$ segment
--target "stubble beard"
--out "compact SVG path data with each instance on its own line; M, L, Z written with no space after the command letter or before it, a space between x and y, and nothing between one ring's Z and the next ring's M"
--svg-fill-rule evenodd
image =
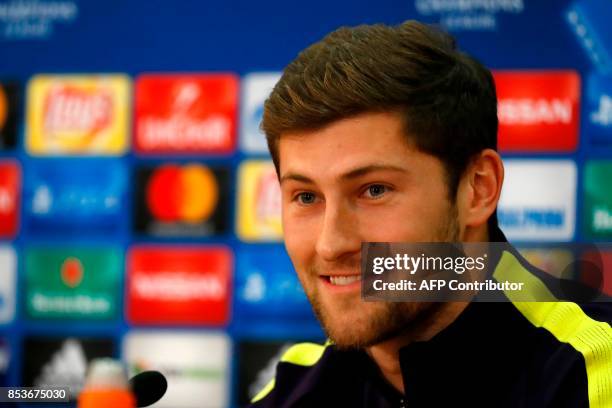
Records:
M431 315L435 313L442 303L428 302L366 302L353 296L347 296L335 299L333 306L323 302L315 284L311 286L302 281L306 293L315 314L322 326L328 338L340 349L360 349L377 344L407 333L419 331ZM459 238L459 229L456 206L452 204L446 217L438 227L429 242L457 242ZM310 269L309 276L318 276L318 272ZM360 268L360 262L354 261L352 267ZM333 307L333 311L328 310Z

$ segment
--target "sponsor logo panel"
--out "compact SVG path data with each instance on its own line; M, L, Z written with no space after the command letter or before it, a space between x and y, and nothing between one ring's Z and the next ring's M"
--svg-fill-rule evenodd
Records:
M137 233L160 237L203 237L223 233L227 229L229 201L229 170L224 167L209 167L201 163L176 164L168 163L156 167L142 166L136 169L136 183L134 205L134 228Z
M249 320L254 317L267 319L272 316L280 318L292 318L297 317L312 318L312 310L287 254L282 246L273 246L275 247L244 248L237 253L236 284L236 318Z
M26 312L28 317L38 319L73 319L106 320L117 318L121 302L119 290L122 276L123 255L119 249L104 247L90 248L26 248L24 260L26 293L25 291Z
M16 236L19 228L19 218L21 194L21 167L17 161L9 160L0 160L0 238L12 238Z
M612 145L612 75L603 76L605 75L590 74L587 80L585 100L586 107L585 108L586 117L584 121L584 132L589 138L592 143L598 145L603 144L608 145Z
M585 234L592 238L607 239L612 238L612 191L610 188L610 180L612 180L612 161L590 161L586 163L584 173L584 196L583 215Z
M193 246L189 247L167 246L141 246L130 249L127 264L127 319L134 324L198 324L221 325L228 323L231 289L231 278L233 265L232 254L229 248Z
M230 153L235 149L236 121L238 101L238 79L232 74L200 75L142 75L136 80L135 123L135 150L141 154L172 153Z
M259 129L263 116L263 106L265 101L280 78L281 73L252 73L245 76L242 81L241 126L240 138L241 144L241 148L244 152L256 154L261 153L268 154L268 149L266 139L264 133Z
M70 159L51 159L29 164L24 194L25 207L24 228L33 234L54 236L64 234L69 235L86 231L88 235L102 235L117 234L123 228L127 196L127 169L123 162L112 159Z
M147 370L157 370L164 374L168 382L168 391L155 406L161 408L215 408L229 406L229 387L231 342L225 334L208 332L204 333L188 332L139 332L127 333L123 345L123 359L127 362L131 375Z
M114 357L115 344L111 338L67 337L69 336L65 337L26 337L23 342L22 361L22 374L21 385L47 388L54 387L68 387L70 399L75 399L83 388L88 367L93 359L107 357Z
M578 143L580 76L574 71L495 71L494 76L498 100L498 115L499 121L498 146L501 151L514 151L571 152L576 150Z
M281 191L273 163L269 161L245 161L240 166L238 178L238 188L239 192L238 207L237 234L243 241L280 241L282 237L281 206Z
M28 93L26 146L29 153L35 155L120 155L126 151L128 138L130 85L128 77L123 75L59 76L38 75L29 82Z
M498 216L501 228L510 240L529 241L541 240L562 241L568 241L573 238L575 229L576 187L576 166L574 162L569 160L515 160L505 160L506 175L498 208Z
M14 249L8 246L0 245L0 324L8 323L12 321L15 315L16 301L16 285L17 257Z
M0 150L15 148L17 143L17 137L19 117L18 111L21 103L20 98L20 88L18 82L8 81L0 82Z

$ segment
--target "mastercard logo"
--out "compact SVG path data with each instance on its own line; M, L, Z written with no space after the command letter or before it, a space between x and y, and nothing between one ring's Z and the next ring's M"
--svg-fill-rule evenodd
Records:
M146 187L146 201L151 214L158 220L164 222L182 222L190 224L197 224L203 222L211 216L217 206L219 198L219 189L215 175L209 168L199 164L190 164L183 166L170 164L161 166L155 170L150 178Z

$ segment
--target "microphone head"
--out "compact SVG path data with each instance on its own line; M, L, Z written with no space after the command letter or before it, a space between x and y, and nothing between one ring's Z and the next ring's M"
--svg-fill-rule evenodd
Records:
M160 400L167 390L167 381L163 374L157 371L144 371L132 377L129 381L132 391L136 399L137 407L146 407Z

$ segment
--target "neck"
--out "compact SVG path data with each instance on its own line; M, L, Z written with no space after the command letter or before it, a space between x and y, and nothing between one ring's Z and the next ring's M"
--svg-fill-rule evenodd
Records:
M366 348L366 351L378 366L385 379L395 388L400 392L404 394L404 386L399 357L399 349L413 342L420 341L428 341L447 327L459 316L470 302L454 302L449 303L434 304L434 310L422 323L396 337Z
M385 379L400 392L404 393L404 385L399 358L399 350L412 342L429 340L449 326L465 309L470 302L451 302L447 303L432 303L431 313L421 323L397 336L390 339L366 348L367 352L377 365ZM474 228L466 228L460 238L460 242L485 242L489 240L489 229L487 224Z

